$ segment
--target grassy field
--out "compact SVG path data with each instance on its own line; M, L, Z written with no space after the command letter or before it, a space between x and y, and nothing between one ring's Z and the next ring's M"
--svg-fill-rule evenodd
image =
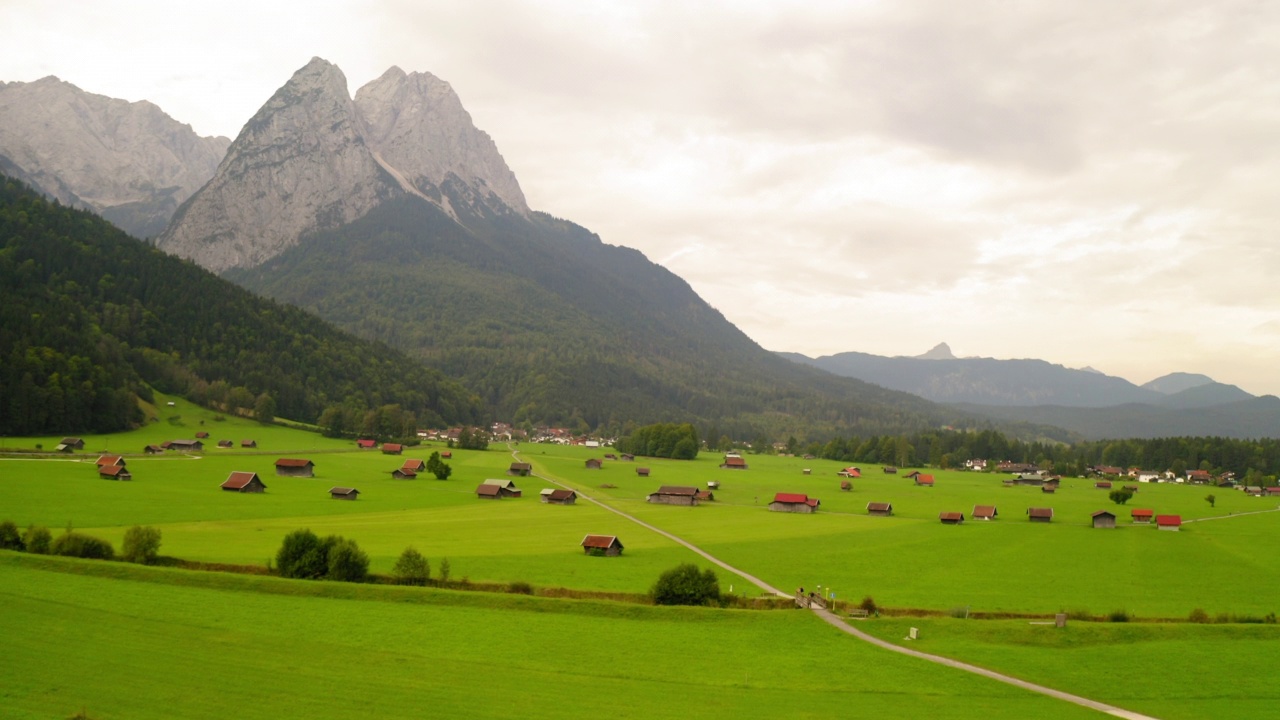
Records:
M1098 714L960 672L932 666L849 640L805 612L762 612L664 608L412 589L347 586L37 558L0 551L0 591L6 610L0 617L7 661L0 663L0 695L6 719L66 717L82 709L97 720L164 718L403 718L429 716L557 718L564 717L674 718L703 717L780 717L1085 718Z
M1271 668L1279 655L1280 627L1272 625L1213 625L1141 623L1068 623L1067 628L1031 625L1025 621L983 621L948 619L881 619L859 623L858 628L878 636L929 653L949 656L1167 720L1194 720L1202 718L1232 718L1236 720L1268 720L1276 716L1280 693L1268 672L1250 670ZM920 629L916 642L903 642L910 626Z

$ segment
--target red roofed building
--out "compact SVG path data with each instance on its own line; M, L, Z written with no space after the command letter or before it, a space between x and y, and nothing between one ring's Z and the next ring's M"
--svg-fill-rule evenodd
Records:
M103 465L98 468L100 478L115 480L131 480L132 476L125 466L121 465Z
M403 445L392 443L384 443L382 446L382 454L389 454L400 455L403 449Z
M777 493L768 507L770 511L800 513L815 513L821 502L816 498L809 498L806 494L786 493Z
M477 497L485 499L500 499L503 497L500 486L483 483L477 487L476 491Z
M692 506L698 504L697 493L697 488L685 486L661 486L657 491L648 495L646 499L648 503Z
M1158 529L1162 530L1179 531L1182 523L1180 515L1157 515L1155 519Z
M1133 523L1150 523L1155 515L1152 509L1133 509L1131 512L1131 518Z
M881 502L870 502L867 506L867 511L869 515L876 516L889 516L893 514L893 508L891 503Z
M914 480L916 485L932 487L934 486L934 477L930 474L917 474Z
M358 448L363 449L377 449L377 444L376 440L372 439L358 439L356 442Z
M739 456L726 456L723 462L719 467L723 469L735 469L744 470L748 469L748 466L744 459Z
M1028 508L1027 515L1032 522L1051 522L1053 516L1053 512L1052 508Z
M124 458L118 455L101 455L96 462L98 467L118 465L123 466L127 465Z
M265 491L266 487L255 472L232 472L227 479L221 486L222 490L246 493L260 493Z
M581 544L585 553L589 555L612 556L620 555L623 549L623 546L616 536L592 535L586 535Z
M849 467L842 470L837 473L839 476L851 478L861 478L860 468L856 467Z
M402 467L391 471L392 479L415 479L418 473L413 469L409 467Z
M973 507L972 515L973 519L980 519L986 521L988 521L996 518L998 514L996 506L989 506L977 505Z
M308 477L314 477L314 463L306 459L289 459L284 458L276 460L275 465L277 476Z
M965 518L963 512L941 512L939 516L941 523L946 524L958 525L963 523Z

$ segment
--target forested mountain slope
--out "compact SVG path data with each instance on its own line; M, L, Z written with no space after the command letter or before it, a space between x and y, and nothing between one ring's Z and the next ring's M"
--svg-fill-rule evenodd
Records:
M383 345L355 338L300 310L260 298L186 261L174 258L132 238L95 215L49 202L19 182L0 175L0 434L26 434L117 430L139 420L135 395L147 393L147 383L165 391L194 392L217 400L233 394L270 395L278 415L313 422L327 406L343 403L370 408L397 403L426 423L477 421L483 416L479 400L452 381Z

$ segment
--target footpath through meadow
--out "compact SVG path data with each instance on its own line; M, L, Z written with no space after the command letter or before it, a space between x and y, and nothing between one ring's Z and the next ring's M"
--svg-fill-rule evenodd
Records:
M964 662L903 647L858 630L834 613L824 608L812 607L812 611L825 622L853 637L883 649L974 674L1127 720L1157 720L1159 719L1027 681ZM620 516L631 522L663 536L683 546L721 568L745 579L766 592L783 597L793 597L790 593L783 592L759 578L731 565L678 536L650 524L584 493L580 489L533 471L533 476L565 489L573 490L579 498ZM519 451L509 444L513 461L525 462L520 456Z

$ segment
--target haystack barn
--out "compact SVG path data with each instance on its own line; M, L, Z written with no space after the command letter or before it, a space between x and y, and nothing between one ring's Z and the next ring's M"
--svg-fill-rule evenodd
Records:
M632 454L628 453L622 453L620 457L622 461L634 461L636 457Z
M304 477L314 477L314 463L306 459L287 459L283 458L277 460L275 464L276 472L277 476Z
M917 474L914 480L915 484L918 486L934 487L934 476L930 474Z
M82 450L84 447L84 442L81 438L75 437L65 437L58 444L59 449L65 449L66 451L77 450Z
M897 474L898 470L897 467L891 466L886 466L882 467L882 474Z
M697 495L698 490L694 487L678 486L661 486L657 491L648 495L646 499L648 503L692 506L698 504Z
M408 459L403 462L401 468L404 469L410 470L416 473L423 472L426 470L426 463L420 459Z
M122 465L105 465L98 468L99 478L114 480L132 480L131 473Z
M382 454L399 455L403 452L403 447L401 444L389 443L383 443L381 450Z
M618 458L615 454L611 453L607 453L604 457L608 460L615 460L615 462Z
M861 478L861 472L859 467L847 467L837 472L837 476L852 478Z
M1268 487L1264 489L1264 495L1269 496L1280 496L1280 487Z
M893 508L891 503L881 502L870 502L867 506L867 511L869 515L876 516L889 516L893 514Z
M1156 524L1159 530L1179 531L1182 523L1180 515L1156 515Z
M781 492L773 496L773 502L769 503L769 510L776 512L818 512L818 506L823 504L815 497L811 497L798 492Z
M713 492L709 490L703 490L696 493L696 499L700 502L713 502L715 499Z
M143 451L147 454L160 454L164 452L164 449L157 445L146 445Z
M1046 493L1051 494L1056 492L1057 485L1046 484L1042 485L1041 488L1042 493Z
M1043 486L1045 479L1041 473L1037 472L1025 472L1017 475L1013 480L1015 485Z
M216 444L220 448L232 448L234 443L230 440L221 440Z
M964 514L961 512L941 512L939 516L940 522L943 524L955 525L962 524L965 518Z
M976 520L981 520L988 521L994 519L999 515L995 506L975 505L972 512L971 517Z
M441 452L441 459L452 459L452 451L445 451Z
M193 452L203 450L203 442L200 440L173 440L169 441L167 449L182 452Z
M415 479L418 473L410 468L402 467L391 471L392 479Z
M1116 515L1106 510L1100 510L1091 514L1092 522L1092 527L1096 529L1102 528L1109 529L1114 529L1116 526Z
M358 489L341 487L334 487L329 490L330 498L345 500L357 500L360 492Z
M602 459L596 458L590 458L585 461L585 469L593 469L597 470L602 469L603 463Z
M748 465L744 459L739 456L726 456L723 462L719 467L725 469L746 470L748 469Z
M486 479L483 484L497 486L502 497L507 497L518 498L522 496L522 491L516 486L512 480L504 479Z
M852 491L852 485L851 481L847 480L843 480L840 484L840 489L843 491Z
M377 442L373 439L358 439L356 442L358 449L377 449Z
M1150 523L1153 519L1154 515L1154 511L1150 509L1135 508L1131 512L1131 520L1135 523Z
M1052 508L1028 508L1026 512L1029 518L1033 522L1051 522L1053 516L1053 512Z
M246 439L242 440L240 444L241 448L257 448L258 446L256 440Z
M200 439L206 439L209 437L209 433L205 431L200 431L195 434L195 438Z
M646 467L636 467L636 475L643 477L648 477L650 474L650 468Z
M540 499L543 503L563 505L571 505L576 503L577 496L575 491L564 489L544 489L541 493Z
M499 486L483 483L477 486L476 493L478 497L484 499L500 499L504 497Z
M265 491L266 487L257 474L252 472L232 472L227 479L220 487L225 491L232 491L244 493L260 493Z
M115 465L124 466L127 464L124 458L118 455L102 455L97 459L96 464L99 467Z
M525 477L530 475L532 469L530 463L516 462L512 462L507 471L507 475Z
M1096 489L1105 489L1110 490L1112 487L1112 483L1109 481L1098 481L1094 483Z
M623 546L616 536L592 535L586 535L581 544L586 554L592 554L608 556L617 556L621 554Z

